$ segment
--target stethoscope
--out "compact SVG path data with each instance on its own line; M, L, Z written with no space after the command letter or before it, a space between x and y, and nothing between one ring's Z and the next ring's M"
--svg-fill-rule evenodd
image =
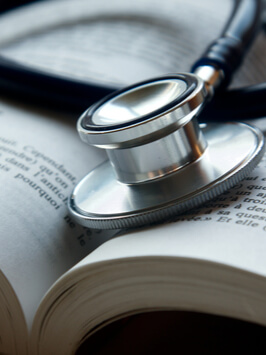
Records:
M75 188L69 202L69 209L76 220L85 227L100 228L126 228L147 225L171 219L175 215L197 206L229 189L250 173L263 155L264 140L261 131L243 123L198 124L197 117L216 90L226 87L232 75L239 65L247 48L257 29L259 14L259 2L250 0L237 1L234 12L221 37L209 46L206 52L196 63L191 74L187 73L168 75L141 82L128 87L108 96L88 109L79 119L77 127L82 140L90 145L106 150L109 160L90 172Z
M72 107L83 108L87 103L89 92L92 101L101 100L90 107L80 118L77 126L81 139L90 145L106 150L109 160L90 172L75 188L69 200L69 210L78 223L91 228L127 228L152 224L170 219L177 214L196 207L229 189L249 174L262 157L264 144L263 134L257 129L242 123L205 123L209 121L223 121L265 116L265 84L253 87L229 91L225 90L229 83L233 74L240 65L246 51L260 26L262 10L262 1L252 0L240 0L235 2L233 11L221 36L209 46L203 55L195 64L190 73L166 75L138 83L113 93L111 87L95 86L39 72L0 57L0 87L25 96L43 97L45 101L50 100L65 108Z

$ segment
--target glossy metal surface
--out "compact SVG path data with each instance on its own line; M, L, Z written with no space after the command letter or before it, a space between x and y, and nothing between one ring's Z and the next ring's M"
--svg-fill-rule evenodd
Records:
M74 190L69 203L70 211L80 224L94 228L125 228L144 225L151 223L157 223L185 210L192 208L216 196L234 185L250 172L262 156L264 144L263 136L260 131L240 123L226 124L214 124L198 126L197 116L207 96L212 94L212 87L219 78L219 72L204 66L200 72L203 79L191 74L180 74L156 79L129 87L95 105L84 113L78 123L78 128L81 138L87 143L107 150L109 161L97 168L86 176Z
M224 79L224 73L222 70L210 65L203 65L205 66L200 66L196 69L194 73L203 80L207 89L210 93L212 96L215 89L220 86L221 83Z
M135 119L149 114L167 105L173 101L179 96L184 93L187 88L187 84L182 80L174 79L172 80L166 79L142 85L140 88L135 88L115 97L107 102L96 110L92 118L93 124L101 126L108 126L121 123L128 123Z
M204 82L199 78L192 74L180 74L165 78L160 78L134 86L124 90L116 96L112 97L107 101L91 107L81 116L78 122L77 128L81 138L85 142L91 145L106 149L122 149L150 143L174 132L190 121L197 113L201 108L204 101L207 95L207 91Z
M149 143L130 148L118 149L114 149L106 150L111 164L119 181L128 184L134 184L146 182L165 176L180 169L200 157L206 149L207 145L206 141L198 125L196 118L192 118L189 122L174 132L165 137Z
M109 161L100 166L86 176L74 190L69 203L70 211L77 221L86 227L99 228L124 228L160 222L186 210L195 207L216 196L233 186L250 173L263 155L264 142L262 133L258 130L247 125L238 123L230 123L226 124L209 124L201 127L208 146L199 158L163 178L153 180L148 183L142 183L131 185L119 182Z

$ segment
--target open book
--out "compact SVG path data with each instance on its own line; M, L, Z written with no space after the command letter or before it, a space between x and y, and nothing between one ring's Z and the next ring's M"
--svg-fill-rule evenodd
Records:
M85 339L108 323L131 314L154 310L190 310L233 317L266 325L266 164L263 160L251 175L228 192L199 208L175 219L170 223L155 227L123 233L119 231L88 230L76 224L69 215L67 208L67 200L75 184L87 173L107 158L101 150L89 148L80 141L75 128L75 118L17 104L12 101L0 100L0 214L1 218L0 235L0 353L19 354L63 354L74 353ZM175 63L164 62L168 68L156 69L162 61L154 62L148 68L153 70L147 73L146 66L139 65L137 72L143 76L175 70L175 64L180 60L177 55ZM149 35L163 35L159 39L164 43L172 43L164 32L149 31ZM242 69L241 82L249 82L250 70ZM205 20L222 23L221 15L226 11ZM2 41L3 51L10 54L17 49L13 45L5 47ZM147 7L143 6L142 22L147 20ZM137 56L141 63L154 57L147 54L145 58ZM248 61L261 52L255 48ZM157 1L152 13L160 9ZM264 79L259 70L256 78ZM204 8L210 1L200 2ZM162 25L157 16L155 24ZM189 70L187 62L182 70ZM134 78L126 78L127 84ZM145 43L152 43L149 37ZM134 18L139 15L139 7ZM174 2L168 0L172 7ZM138 21L130 23L135 26ZM260 123L263 129L263 119Z
M1 353L26 354L29 345L33 354L63 354L74 353L82 341L109 322L133 313L155 310L191 310L233 317L266 325L265 299L266 295L266 191L266 167L264 160L251 175L228 192L194 211L180 216L170 223L155 227L120 234L116 231L89 230L79 226L70 218L66 207L67 199L75 183L94 167L106 158L102 151L89 148L80 141L75 129L75 120L64 120L47 112L36 111L7 102L1 102L0 109L1 132L0 137L1 200L0 209L1 220L0 277L0 315ZM31 328L31 338L29 343L28 333Z

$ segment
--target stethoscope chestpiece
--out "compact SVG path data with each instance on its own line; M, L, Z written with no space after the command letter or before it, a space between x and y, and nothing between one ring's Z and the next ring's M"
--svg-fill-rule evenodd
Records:
M69 202L69 209L76 220L82 225L92 228L117 229L147 225L170 219L175 215L197 206L229 189L249 174L262 157L264 144L263 135L259 130L248 125L239 123L213 124L198 124L197 117L208 97L204 81L192 74L176 74L158 78L128 87L110 96L89 108L78 121L78 130L82 140L89 144L106 150L109 160L99 166L87 175L75 188Z

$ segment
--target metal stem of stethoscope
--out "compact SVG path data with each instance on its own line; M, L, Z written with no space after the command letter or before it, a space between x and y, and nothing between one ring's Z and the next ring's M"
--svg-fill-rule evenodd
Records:
M78 130L82 140L89 144L106 150L109 160L87 175L74 190L69 203L70 211L79 223L87 227L100 228L124 228L156 223L169 218L176 214L199 205L223 192L245 177L258 162L262 156L264 143L263 136L260 131L247 125L238 123L198 125L197 117L205 102L212 94L215 87L222 78L222 72L211 66L198 67L196 74L178 74L161 77L131 86L112 95L89 108L81 117L78 123Z

